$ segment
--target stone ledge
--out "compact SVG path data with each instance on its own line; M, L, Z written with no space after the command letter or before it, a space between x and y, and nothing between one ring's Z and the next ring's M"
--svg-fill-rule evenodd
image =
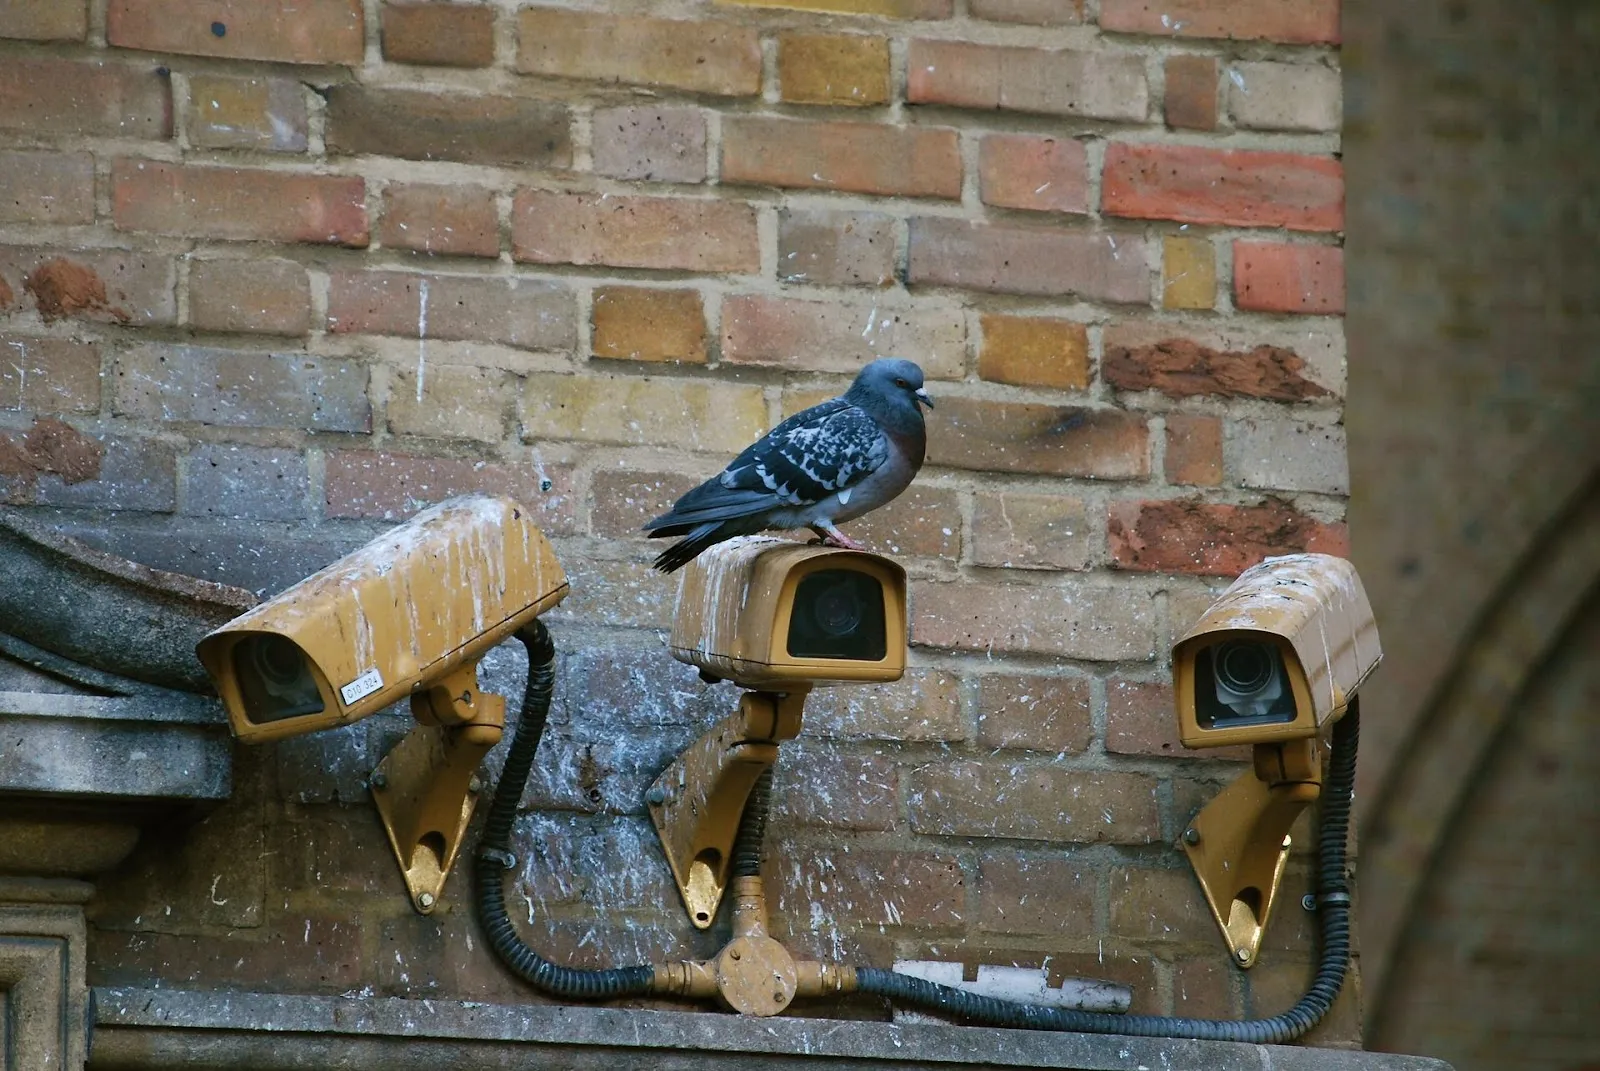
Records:
M389 998L314 997L252 993L105 988L96 990L97 1027L90 1069L249 1068L253 1071L284 1071L335 1066L351 1071L436 1071L439 1066L613 1070L641 1065L665 1071L714 1068L790 1068L802 1062L831 1068L1004 1067L1130 1071L1449 1071L1449 1064L1426 1058L1349 1051L948 1026L791 1018L760 1019L713 1012L693 1013L550 1005L512 1006Z

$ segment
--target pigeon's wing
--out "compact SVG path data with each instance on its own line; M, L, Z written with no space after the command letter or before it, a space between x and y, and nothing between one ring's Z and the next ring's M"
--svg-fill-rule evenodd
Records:
M698 524L754 515L769 510L812 505L855 485L883 464L888 455L888 440L868 413L841 399L834 399L787 419L739 455L720 475L684 495L670 512L645 526L661 536Z

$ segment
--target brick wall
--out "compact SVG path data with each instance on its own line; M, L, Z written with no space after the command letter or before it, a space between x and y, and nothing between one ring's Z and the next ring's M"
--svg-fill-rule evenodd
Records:
M928 466L911 492L852 531L904 561L912 577L913 668L899 686L821 695L781 764L772 854L779 931L802 950L886 964L899 955L1027 964L1134 984L1136 1009L1226 1016L1285 1008L1308 978L1309 926L1291 899L1252 973L1233 971L1173 840L1197 805L1239 769L1234 756L1180 757L1172 736L1165 650L1227 578L1268 552L1344 548L1342 188L1337 1L854 0L517 6L330 0L66 0L7 5L0 19L0 380L0 495L102 545L155 564L272 592L428 502L467 490L508 491L534 508L572 576L574 595L551 618L563 651L558 703L519 834L532 942L585 965L708 951L685 924L641 806L641 790L674 752L734 701L663 655L674 582L651 573L637 526L784 414L840 390L863 361L889 352L921 361L935 397ZM102 887L92 959L100 982L529 999L488 957L457 879L433 918L411 914L361 788L364 773L406 724L389 715L337 732L240 753L235 800L197 825L152 832L134 865ZM489 661L490 683L516 689L521 670L504 651ZM1320 1039L1349 1043L1358 1028L1345 1010Z

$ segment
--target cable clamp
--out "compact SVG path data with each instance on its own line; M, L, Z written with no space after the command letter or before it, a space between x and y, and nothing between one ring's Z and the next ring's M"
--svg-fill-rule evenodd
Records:
M1352 902L1351 893L1344 891L1336 891L1320 894L1316 897L1318 906L1342 906L1349 907Z
M509 870L515 869L517 865L516 856L511 852L490 847L480 847L476 854L479 859L499 863L504 869Z

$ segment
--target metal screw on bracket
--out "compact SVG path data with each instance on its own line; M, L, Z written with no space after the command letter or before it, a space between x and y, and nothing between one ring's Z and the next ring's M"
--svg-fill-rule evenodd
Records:
M1242 948L1237 950L1236 955L1237 960L1241 963L1248 963L1252 957L1248 949Z
M383 771L379 770L373 770L369 777L369 787L379 789L385 788L387 783L387 778Z
M1191 827L1186 829L1183 835L1183 840L1190 845L1196 845L1200 842L1201 838L1200 832L1195 828Z
M652 786L646 793L646 802L653 805L660 805L664 803L666 799L666 793L665 789L659 786Z
M473 776L469 782L468 790L472 794L477 794L481 792L483 788L482 781L477 776Z
M1313 912L1317 910L1317 899L1315 894L1309 893L1303 895L1301 902L1302 908L1308 912Z
M424 910L431 909L435 903L435 897L431 893L423 891L419 894L417 898L418 905Z

